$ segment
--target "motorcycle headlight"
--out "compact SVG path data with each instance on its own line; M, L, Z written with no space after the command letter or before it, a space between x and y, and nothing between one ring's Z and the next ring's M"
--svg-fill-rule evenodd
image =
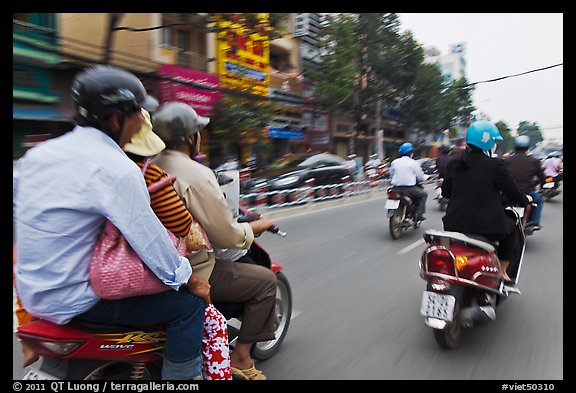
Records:
M299 177L297 176L290 176L283 178L279 179L274 182L274 185L280 187L287 186L295 184L299 181Z

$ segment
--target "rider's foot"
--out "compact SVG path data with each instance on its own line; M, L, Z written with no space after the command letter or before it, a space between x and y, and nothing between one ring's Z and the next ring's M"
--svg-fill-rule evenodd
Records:
M426 220L426 217L422 215L423 216L418 216L416 217L416 221L422 221Z
M537 231L542 229L542 226L538 224L534 224L531 226L534 231Z
M252 380L266 380L267 378L266 377L260 370L256 369L254 363L250 368L244 369L240 369L233 367L231 367L231 371L233 376L240 377L241 379Z
M23 356L22 361L22 367L24 368L30 365L35 362L39 359L39 356L34 349L24 342L21 343L22 347L22 352Z

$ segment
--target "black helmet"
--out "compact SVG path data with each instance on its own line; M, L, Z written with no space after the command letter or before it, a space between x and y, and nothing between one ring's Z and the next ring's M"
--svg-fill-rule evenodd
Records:
M76 76L72 86L72 98L76 103L79 116L87 120L100 122L106 119L112 112L119 111L124 114L143 108L150 112L157 108L158 102L152 97L148 95L141 81L132 73L116 67L105 65L98 65L84 70Z
M186 141L189 136L197 133L210 122L210 118L198 115L190 105L182 102L173 101L165 104L160 107L152 119L153 128L155 133L160 136L163 141L169 146L177 145Z

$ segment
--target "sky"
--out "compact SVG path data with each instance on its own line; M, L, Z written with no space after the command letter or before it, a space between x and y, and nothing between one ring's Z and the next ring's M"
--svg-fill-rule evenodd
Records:
M399 13L401 31L411 30L416 40L425 47L433 46L443 54L449 53L450 45L457 43L465 43L466 77L470 83L485 81L506 76L510 76L563 63L563 13ZM563 65L548 69L487 83L476 84L473 94L473 103L479 112L485 113L492 122L504 121L512 131L513 136L521 120L539 124L545 140L563 141Z

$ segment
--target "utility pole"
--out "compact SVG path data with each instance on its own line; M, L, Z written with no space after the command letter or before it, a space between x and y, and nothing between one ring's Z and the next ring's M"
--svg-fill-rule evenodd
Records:
M104 53L102 61L103 64L109 64L112 52L112 48L114 33L116 29L115 28L119 21L122 17L124 13L110 13L108 21L108 27L105 45L104 46Z
M374 136L372 142L374 145L371 151L375 154L379 154L379 158L381 161L384 157L380 157L382 148L378 145L381 144L380 138L378 137L381 127L381 98L379 95L376 101L375 122L375 127Z

